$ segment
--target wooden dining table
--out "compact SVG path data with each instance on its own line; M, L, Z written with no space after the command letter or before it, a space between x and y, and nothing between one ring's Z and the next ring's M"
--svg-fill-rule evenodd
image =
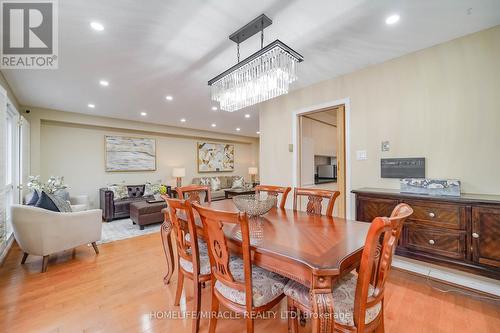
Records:
M334 322L334 302L332 289L338 279L359 266L366 236L370 227L370 223L348 220L343 218L313 215L300 211L295 211L287 209L273 208L263 216L249 219L250 239L253 263L268 270L297 281L310 288L311 292L312 312L311 316L313 332L329 333L333 332ZM165 284L169 282L174 269L174 261L170 234L172 227L170 219L166 218L161 230L168 266L168 270L165 280ZM225 226L224 230L229 241L231 249L237 252L241 245L241 234L238 226ZM213 209L234 212L238 211L232 200L222 200L202 204ZM199 216L195 213L196 223L199 227L200 237L204 237Z

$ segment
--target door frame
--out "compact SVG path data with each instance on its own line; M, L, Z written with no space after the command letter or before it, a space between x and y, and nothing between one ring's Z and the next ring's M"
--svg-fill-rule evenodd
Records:
M346 205L345 210L347 219L353 219L355 210L353 204L353 200L351 192L351 168L350 145L350 98L347 97L342 99L328 101L324 103L309 106L293 111L292 128L293 156L292 168L293 184L294 188L298 186L299 178L299 149L300 145L299 126L299 116L309 113L317 112L325 109L332 108L344 105L345 123L345 193L345 199Z

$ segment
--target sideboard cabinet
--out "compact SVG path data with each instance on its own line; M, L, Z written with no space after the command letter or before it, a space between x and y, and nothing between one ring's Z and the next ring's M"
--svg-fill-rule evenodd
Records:
M500 196L463 194L459 197L430 196L401 193L397 190L366 188L352 191L356 196L356 220L370 222L377 216L389 216L393 208L400 203L406 203L412 207L415 212L406 220L396 252L399 255L490 277L500 280Z

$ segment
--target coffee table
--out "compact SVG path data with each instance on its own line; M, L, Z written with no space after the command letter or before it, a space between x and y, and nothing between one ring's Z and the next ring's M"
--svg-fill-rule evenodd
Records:
M140 201L138 202L134 202L130 204L130 217L134 224L140 225L139 226L142 231L145 225L164 222L164 215L161 210L168 207L165 201L161 202L149 203L145 201Z
M241 195L251 194L255 194L255 189L251 188L253 189L228 189L224 190L225 194L225 198L228 199L234 196Z

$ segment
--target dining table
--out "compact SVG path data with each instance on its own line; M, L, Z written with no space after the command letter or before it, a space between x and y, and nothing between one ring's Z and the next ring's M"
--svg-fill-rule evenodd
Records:
M334 302L332 289L340 278L359 266L364 245L370 223L348 220L344 218L321 215L315 215L305 212L276 207L260 217L249 217L250 240L253 264L296 281L310 288L312 332L319 333L328 333L333 332L334 324ZM165 221L162 226L161 231L168 267L164 282L168 284L174 270L174 261L170 233L173 225L167 215L169 209L165 209ZM228 225L223 227L231 250L238 254L238 249L241 249L241 233L238 226ZM201 204L216 210L234 212L239 211L232 200L221 200ZM204 238L204 234L199 215L195 212L195 216L199 237Z

